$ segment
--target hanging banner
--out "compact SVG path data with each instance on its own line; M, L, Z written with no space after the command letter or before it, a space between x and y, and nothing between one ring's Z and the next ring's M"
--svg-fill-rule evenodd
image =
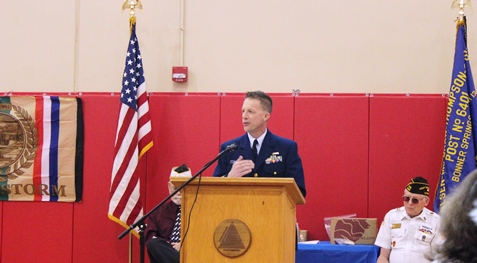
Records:
M62 202L80 202L82 197L83 169L83 148L84 140L82 102L80 98L68 97L42 96L14 96L12 97L0 97L0 200L9 201L39 201Z
M469 173L476 169L477 138L477 107L476 92L471 70L467 45L466 21L465 19L457 23L457 33L456 38L454 62L447 109L445 140L441 171L434 201L434 211L438 213L444 204L446 199L452 192Z

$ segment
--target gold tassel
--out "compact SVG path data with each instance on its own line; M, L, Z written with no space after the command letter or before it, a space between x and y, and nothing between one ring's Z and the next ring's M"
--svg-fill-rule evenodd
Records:
M464 15L463 17L458 19L457 22L456 27L458 31L458 29L461 25L462 26L466 26L466 18Z
M136 16L133 16L133 14L130 18L130 33L132 33L132 29L133 25L137 24L136 23Z

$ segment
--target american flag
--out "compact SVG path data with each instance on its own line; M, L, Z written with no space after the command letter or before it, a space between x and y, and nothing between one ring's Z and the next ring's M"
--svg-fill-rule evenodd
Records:
M131 29L131 35L127 51L125 67L120 98L121 105L119 115L116 138L110 193L110 202L109 206L108 217L112 220L127 228L144 215L140 195L140 182L139 175L135 172L140 158L151 148L153 144L151 130L151 122L149 114L149 107L141 55L135 29L136 25L132 22ZM137 234L133 229L133 233L137 236Z

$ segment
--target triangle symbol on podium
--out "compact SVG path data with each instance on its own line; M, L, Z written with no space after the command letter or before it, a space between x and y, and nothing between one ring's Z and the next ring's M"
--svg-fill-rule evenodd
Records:
M241 238L234 223L232 221L231 223L225 230L223 234L223 237L221 238L219 248L223 248L222 249L231 251L245 249L245 247Z

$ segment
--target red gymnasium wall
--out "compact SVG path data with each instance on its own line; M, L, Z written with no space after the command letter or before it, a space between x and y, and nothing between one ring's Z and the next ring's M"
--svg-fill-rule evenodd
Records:
M307 191L306 204L297 207L297 219L301 229L307 229L309 239L329 240L323 224L325 217L356 213L358 217L377 217L380 222L388 210L402 205L401 199L405 185L411 177L421 175L428 179L434 191L438 179L444 139L446 105L447 99L440 95L381 95L367 96L363 94L301 94L295 97L288 94L271 94L274 100L274 108L269 128L274 133L297 140L305 171ZM113 151L119 107L119 94L82 93L85 124L84 184L83 202L77 203L0 202L0 263L23 262L29 261L40 262L54 261L59 263L108 262L128 262L128 237L117 239L124 229L107 218ZM241 113L243 94L206 94L160 93L149 96L154 136L154 146L140 163L146 212L168 195L166 186L171 168L186 163L194 174L217 155L220 143L242 134ZM133 262L139 262L138 240L133 236ZM214 165L204 172L204 176L211 176Z

